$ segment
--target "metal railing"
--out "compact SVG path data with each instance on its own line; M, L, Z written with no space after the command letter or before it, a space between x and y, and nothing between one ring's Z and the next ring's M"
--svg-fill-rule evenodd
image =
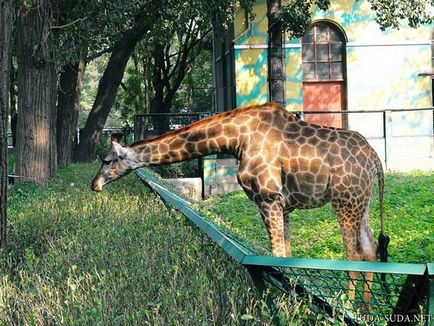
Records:
M193 113L189 112L187 113L159 113L136 115L134 119L134 139L136 140L149 138L158 136L170 131L175 130L200 120L213 114L209 112L197 112Z
M426 107L422 108L393 109L373 110L327 111L293 111L304 120L309 121L311 116L317 117L316 121L321 120L317 118L325 117L332 115L339 118L333 121L341 121L341 126L336 126L358 131L368 139L383 159L385 163L385 168L393 168L397 166L399 160L429 159L434 157L434 107Z
M125 145L126 145L132 141L132 139L130 139L130 134L131 136L133 132L133 128L123 127L110 127L108 128L104 128L101 133L101 139L107 138L110 139L110 135L113 133L119 133L123 135L122 140L121 142ZM83 128L77 128L76 133L76 144L80 144L80 138Z

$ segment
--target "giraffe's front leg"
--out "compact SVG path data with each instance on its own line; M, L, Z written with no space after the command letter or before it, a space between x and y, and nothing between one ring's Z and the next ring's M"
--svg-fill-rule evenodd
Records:
M271 202L263 202L259 204L259 208L268 233L271 244L271 247L273 255L283 257L287 256L285 237L285 230L283 210L282 206L280 201L273 201Z

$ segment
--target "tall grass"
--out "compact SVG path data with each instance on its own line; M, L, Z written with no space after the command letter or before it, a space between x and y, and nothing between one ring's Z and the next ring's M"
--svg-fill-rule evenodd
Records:
M99 194L90 191L89 183L98 167L95 163L63 167L47 188L41 190L30 184L15 186L10 192L8 212L9 216L8 248L0 254L0 324L5 325L265 325L272 323L272 317L253 285L247 272L228 258L219 248L209 241L182 216L173 210L169 210L132 175L106 187L105 191ZM288 324L298 325L326 323L292 297L277 296L277 318Z

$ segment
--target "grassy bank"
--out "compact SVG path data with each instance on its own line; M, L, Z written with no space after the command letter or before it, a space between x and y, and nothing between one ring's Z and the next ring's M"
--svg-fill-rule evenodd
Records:
M386 233L391 236L390 252L390 261L397 262L408 262L417 263L434 262L434 195L434 172L414 172L405 174L399 173L387 174L385 189L385 225ZM345 257L340 230L332 206L329 204L322 208L309 210L296 210L289 215L291 223L291 243L294 257L344 259ZM210 218L234 233L241 239L269 251L269 241L261 218L256 207L246 196L243 192L239 191L228 195L209 199L202 207L206 207L205 213ZM370 220L375 236L378 236L380 227L378 193L375 189L371 205Z
M104 192L97 194L89 190L89 183L98 168L96 164L74 165L60 169L59 174L46 189L40 190L29 184L12 187L9 200L9 247L0 256L0 325L208 325L271 324L271 319L244 268L237 265L186 221L184 217L174 211L166 209L162 203L143 186L133 174L107 187ZM303 305L291 298L278 296L279 316L289 324L323 323Z

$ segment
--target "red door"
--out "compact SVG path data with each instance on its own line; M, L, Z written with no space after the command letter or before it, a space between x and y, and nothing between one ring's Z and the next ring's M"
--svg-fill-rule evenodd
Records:
M303 112L314 111L338 111L345 110L344 89L343 82L335 81L329 82L307 82L303 83ZM319 125L343 128L344 126L342 114L309 114L307 113L303 115L305 121Z

